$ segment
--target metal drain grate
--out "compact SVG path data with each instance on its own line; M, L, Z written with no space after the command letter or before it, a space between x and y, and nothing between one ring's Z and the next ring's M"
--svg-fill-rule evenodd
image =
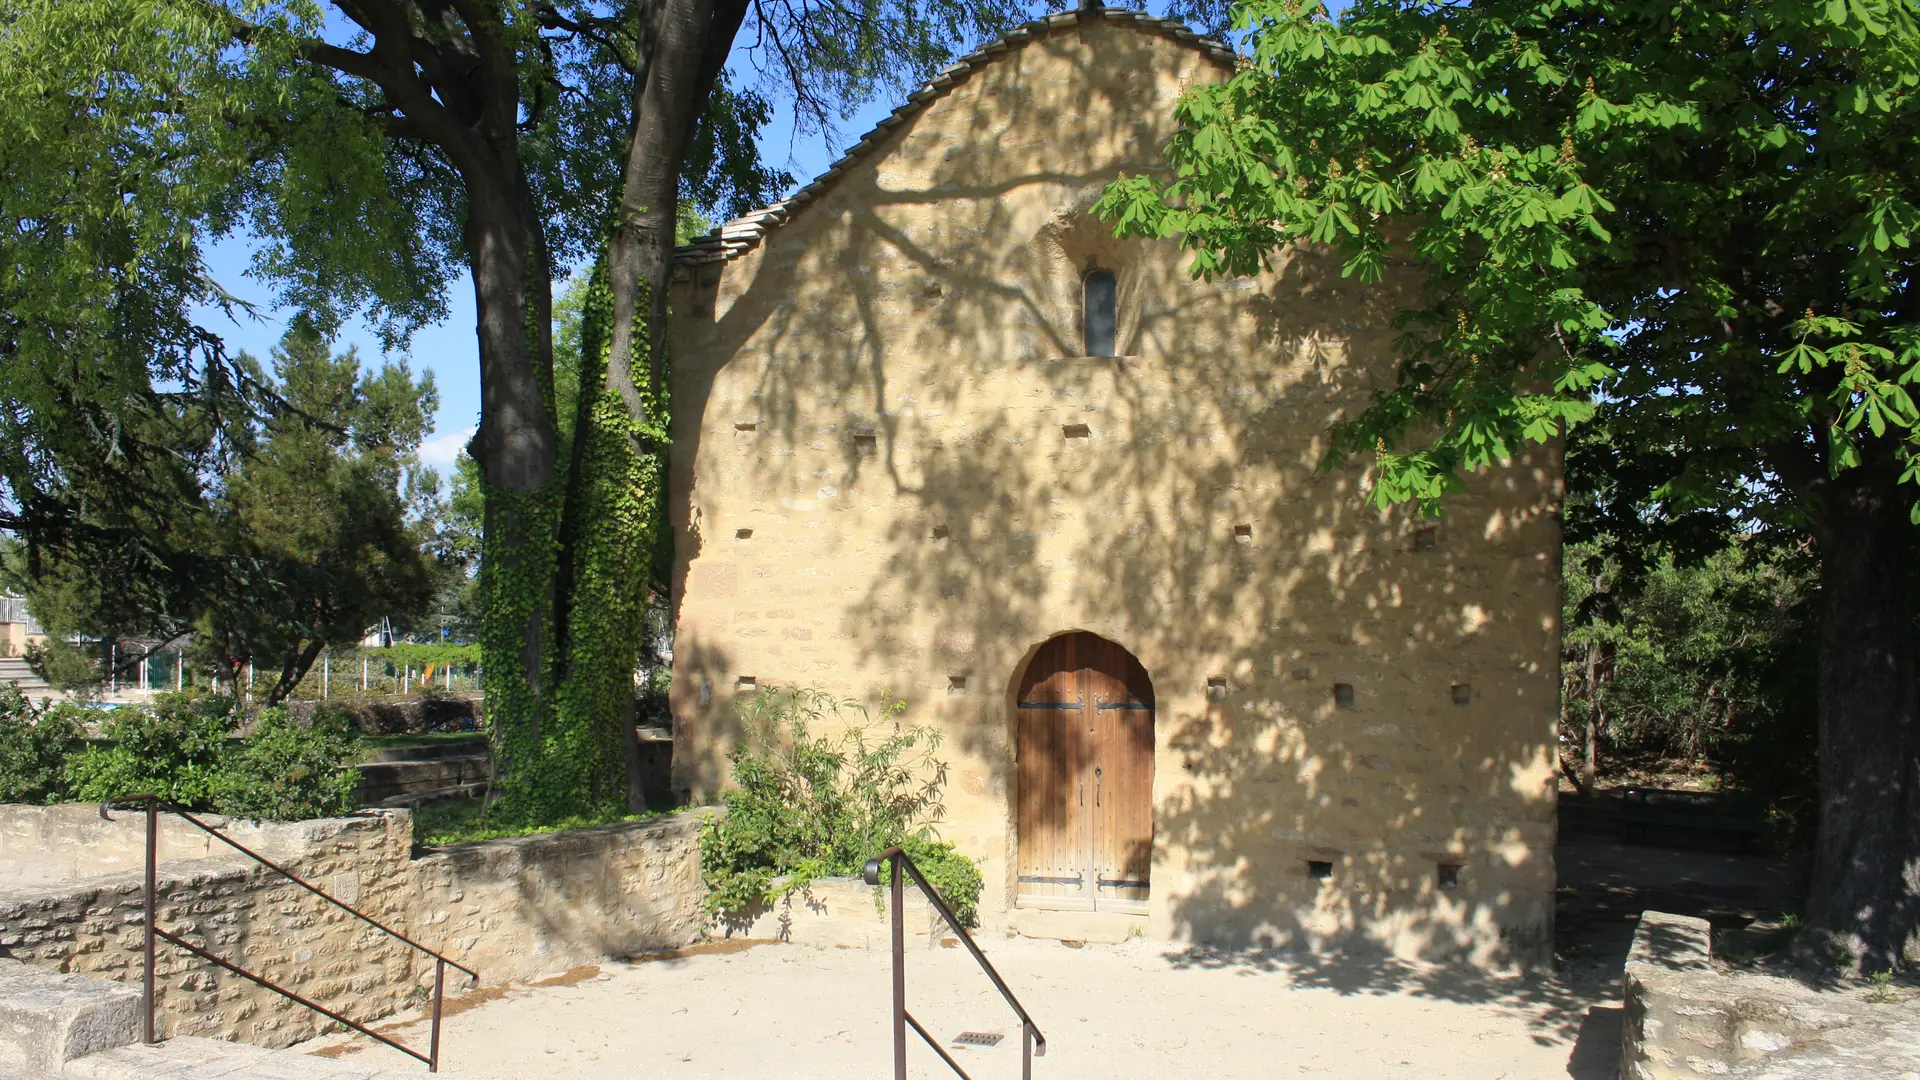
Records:
M991 1047L1003 1040L1004 1034L996 1032L987 1032L967 1031L959 1034L952 1041L957 1045Z

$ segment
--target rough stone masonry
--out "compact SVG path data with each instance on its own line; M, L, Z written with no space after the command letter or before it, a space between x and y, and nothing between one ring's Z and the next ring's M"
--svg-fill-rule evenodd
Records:
M1361 288L1326 251L1294 247L1257 278L1197 282L1176 243L1120 241L1089 210L1113 177L1157 169L1181 89L1231 72L1233 55L1173 24L1121 11L1055 15L986 46L920 91L817 183L679 252L672 327L675 784L705 799L728 783L727 753L740 734L735 702L769 685L810 685L869 701L890 690L944 734L951 779L939 834L982 863L986 925L1016 922L1036 904L1135 919L1149 937L1223 944L1360 947L1492 965L1544 961L1551 941L1560 591L1560 450L1530 446L1450 500L1438 521L1367 505L1367 461L1321 472L1329 423L1355 415L1395 373L1393 316L1415 283L1400 266L1381 287ZM1090 761L1020 759L1022 681L1045 642L1083 631L1139 660L1152 686L1130 705L1150 715L1150 807L1138 808L1148 882L1035 876L1018 865L1033 830L1096 805L1103 776ZM1112 275L1113 348L1089 347L1088 309L1105 321L1104 274ZM1065 806L1022 800L1020 777L1051 775Z
M613 957L681 947L700 939L705 919L697 843L698 815L684 813L585 830L467 844L414 858L410 812L382 811L345 818L255 825L209 815L207 820L369 917L480 972L487 986L537 976ZM435 961L175 819L162 816L158 925L291 990L365 1023L424 1001L433 984ZM94 805L39 806L0 806L0 954L47 970L137 982L142 973L144 822L136 811L103 824ZM311 1037L331 1023L322 1016L162 942L157 954L157 1007L162 1035L196 1035L281 1047ZM448 993L466 989L466 979L449 969ZM58 873L34 871L50 861Z

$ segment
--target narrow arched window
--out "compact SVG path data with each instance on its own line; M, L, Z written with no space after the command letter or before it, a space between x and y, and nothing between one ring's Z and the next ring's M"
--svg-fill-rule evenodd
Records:
M1083 314L1084 356L1114 356L1116 343L1116 278L1110 270L1097 269L1088 273L1083 280Z

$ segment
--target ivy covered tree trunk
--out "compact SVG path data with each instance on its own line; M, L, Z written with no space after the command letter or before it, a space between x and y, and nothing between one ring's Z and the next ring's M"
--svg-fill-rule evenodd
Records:
M536 819L577 810L579 801L565 742L554 726L552 681L556 554L564 486L558 470L558 430L555 422L550 319L550 273L531 199L522 187L518 198L474 199L466 232L474 275L480 338L482 420L469 448L480 468L486 498L479 583L483 611L480 641L492 768L489 809L507 819Z
M1920 958L1920 736L1916 697L1911 568L1915 556L1908 494L1896 482L1897 468L1889 462L1852 468L1828 482L1821 533L1822 627L1819 702L1821 814L1809 894L1807 946L1821 963L1857 961L1862 972L1879 972Z
M576 438L574 495L568 513L568 587L561 601L566 649L562 713L595 724L601 739L618 738L628 809L643 810L645 798L633 721L633 677L644 641L644 618L665 479L668 281L677 220L681 167L696 120L715 84L748 6L743 0L663 0L648 12L645 39L651 42L643 74L634 81L634 125L623 167L621 195L603 264L597 271L583 332L582 399Z
M634 728L635 671L646 642L645 614L652 581L652 563L663 500L667 407L663 381L654 380L647 350L632 351L618 368L610 363L613 298L604 258L593 270L583 315L581 388L572 454L560 581L561 677L557 689L558 720L571 738L582 740L582 760L593 762L584 780L586 797L602 811L623 805L631 813L645 810L646 798ZM641 327L633 339L645 343L651 338Z

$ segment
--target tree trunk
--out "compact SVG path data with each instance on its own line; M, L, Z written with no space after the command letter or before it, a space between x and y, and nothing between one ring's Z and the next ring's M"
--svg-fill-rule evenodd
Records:
M577 747L549 745L555 554L561 493L557 480L558 432L554 419L550 314L550 269L532 197L516 164L505 187L469 181L470 205L465 235L476 297L483 418L469 447L484 481L485 501L479 590L483 605L480 639L494 782L489 786L489 805L509 817L545 817L575 812Z
M1819 718L1821 809L1803 949L1815 961L1872 972L1885 970L1915 956L1920 915L1920 737L1917 733L1910 570L1914 555L1907 493L1900 488L1891 469L1866 465L1843 471L1825 492L1821 530L1821 641L1819 663Z
M561 598L566 642L564 704L570 723L595 731L595 744L617 750L625 775L623 798L630 812L644 811L646 800L635 728L633 678L645 640L645 612L665 484L667 321L670 262L677 217L680 169L690 137L747 8L742 0L665 0L652 9L643 37L648 45L643 76L636 81L632 133L623 168L622 194L605 257L605 335L583 333L583 363L575 472L564 527L569 595Z
M284 659L282 672L266 698L265 706L270 708L278 705L288 697L309 671L325 645L324 641L317 638L301 650L288 654Z
M1583 795L1590 797L1596 794L1597 766L1597 738L1601 706L1598 690L1598 659L1600 648L1598 641L1590 641L1588 647L1587 682L1588 704L1584 728L1584 752L1581 773L1581 787Z

